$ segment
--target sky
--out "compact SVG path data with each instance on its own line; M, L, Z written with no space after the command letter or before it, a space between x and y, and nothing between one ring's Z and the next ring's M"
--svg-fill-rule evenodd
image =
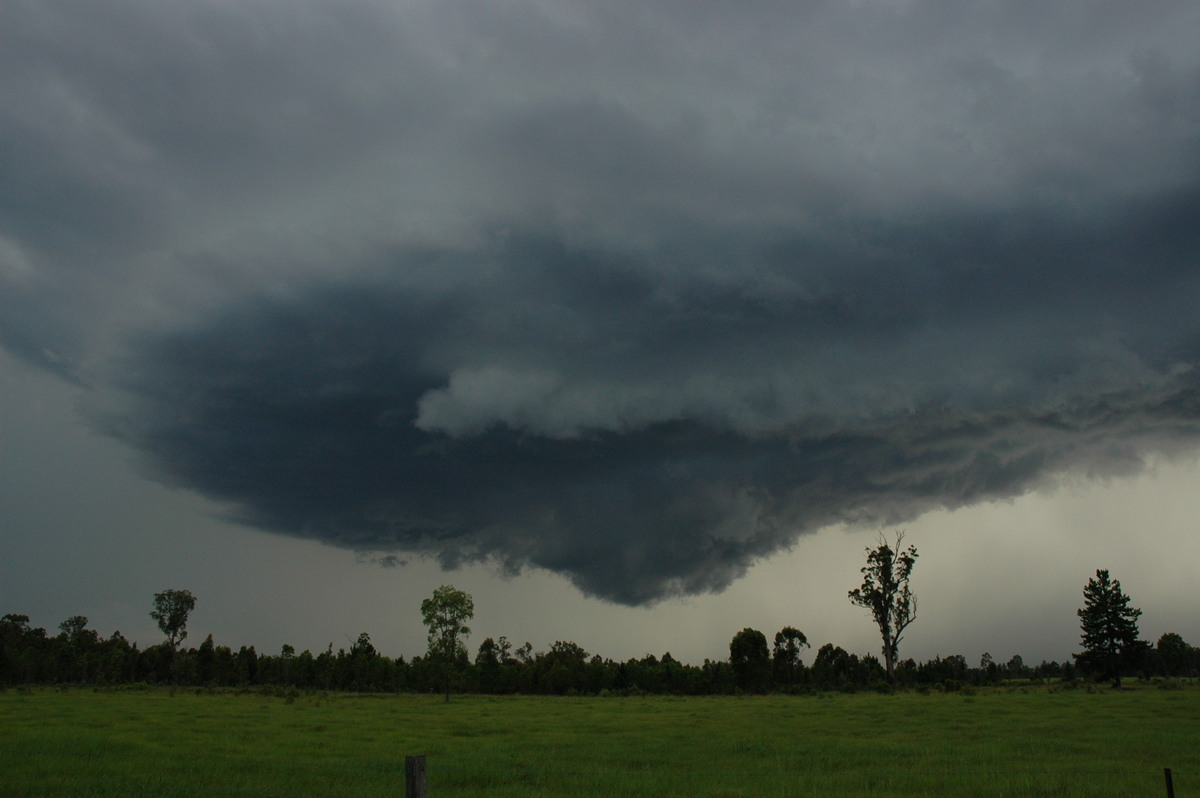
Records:
M1200 464L1200 9L1195 3L1029 2L581 2L95 0L84 5L6 0L0 14L0 606L51 630L72 614L148 645L161 637L147 614L155 591L184 587L198 596L191 635L264 650L345 647L363 630L389 656L423 653L419 601L447 582L476 597L473 649L486 635L546 647L562 638L614 659L668 652L687 662L724 658L739 629L799 627L813 642L878 653L872 621L848 602L868 546L900 529L921 552L912 582L920 607L900 654L1064 660L1077 650L1082 585L1099 568L1109 569L1141 609L1143 638L1171 631L1198 643Z

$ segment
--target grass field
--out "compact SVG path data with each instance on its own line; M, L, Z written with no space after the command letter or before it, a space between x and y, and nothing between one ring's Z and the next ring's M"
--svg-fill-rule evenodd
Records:
M434 696L322 694L285 698L276 695L145 690L36 689L0 691L0 796L404 796L404 755L427 754L429 796L826 796L830 795L961 796L1165 796L1163 767L1173 768L1177 796L1200 796L1200 687L1165 690L1142 686L1120 692L1031 688L975 694L868 694L791 697L617 698L457 697L447 706Z

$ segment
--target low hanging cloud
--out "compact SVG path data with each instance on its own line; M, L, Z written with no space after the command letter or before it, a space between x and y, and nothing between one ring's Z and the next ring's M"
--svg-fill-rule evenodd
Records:
M259 528L374 553L391 565L409 551L453 565L478 561L559 571L589 594L629 604L724 588L756 561L831 523L899 524L929 510L1017 496L1071 472L1103 477L1136 473L1148 452L1187 452L1200 443L1200 231L1200 69L1191 4L1165 4L1133 14L1087 2L1026 11L980 5L947 20L939 3L754 4L732 10L668 3L604 13L591 4L347 3L335 16L320 4L99 2L69 15L19 0L6 10L0 162L0 344L89 388L86 413L102 429L135 447L151 475L225 502L233 516Z

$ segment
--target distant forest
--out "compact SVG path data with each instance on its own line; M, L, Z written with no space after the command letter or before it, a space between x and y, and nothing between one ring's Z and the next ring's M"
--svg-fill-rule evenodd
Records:
M829 643L816 649L809 665L802 661L803 646L789 628L776 635L773 650L767 648L765 634L746 628L733 637L730 660L685 664L668 654L617 661L590 653L572 641L557 641L545 651L535 651L529 643L514 648L506 638L485 638L473 658L464 656L457 665L456 692L494 694L619 695L663 694L692 695L779 692L783 693L906 689L951 691L1015 680L1060 680L1066 683L1101 676L1072 661L1026 664L1019 655L998 663L986 655L974 666L959 654L920 662L908 659L897 662L895 686L889 683L880 660L872 655L858 656ZM28 616L9 614L0 619L0 685L51 684L121 685L137 683L197 687L436 693L441 689L442 669L429 657L391 658L378 652L365 632L347 648L297 652L287 644L276 654L259 653L252 645L234 649L216 642L210 635L194 648L166 642L141 649L117 632L106 638L88 627L86 617L76 616L63 622L57 635L30 626ZM1200 676L1200 651L1170 632L1125 669L1131 678Z

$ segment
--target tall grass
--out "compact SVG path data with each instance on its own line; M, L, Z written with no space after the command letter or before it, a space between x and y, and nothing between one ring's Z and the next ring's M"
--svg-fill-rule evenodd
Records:
M430 798L457 796L768 796L891 795L1032 796L1163 795L1163 767L1175 770L1178 795L1200 794L1200 689L1161 690L1144 687L1125 691L1056 691L1043 688L963 694L834 695L821 697L577 698L459 696L448 705L433 696L320 694L285 697L256 693L171 692L164 690L9 690L0 694L0 796L396 796L404 794L404 756L427 754Z

